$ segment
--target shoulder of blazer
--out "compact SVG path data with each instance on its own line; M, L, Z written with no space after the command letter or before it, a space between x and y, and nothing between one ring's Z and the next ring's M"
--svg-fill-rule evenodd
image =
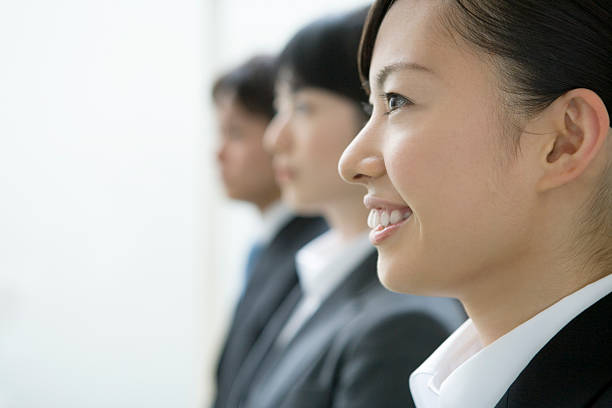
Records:
M290 219L279 231L274 237L270 243L269 247L278 249L280 251L289 251L294 252L329 229L324 219L320 217L305 217L297 216Z
M413 407L408 384L408 375L430 355L466 317L457 301L445 298L431 298L393 293L384 288L374 272L367 284L360 287L349 300L350 312L343 314L347 320L331 340L315 369L316 377L312 382L319 384L334 384L334 402L343 407L398 406ZM449 328L439 314L457 317Z
M380 354L389 353L393 354L404 353L408 350L415 355L420 355L418 363L422 363L466 318L466 314L458 301L453 299L428 297L394 293L384 288L380 282L376 281L371 284L355 302L356 312L350 322L345 326L335 342L335 346L344 349L344 353L360 353L372 350Z
M251 280L249 282L245 292L247 295L255 294L255 299L259 299L259 292L264 288L270 285L270 278L275 281L289 279L288 287L292 287L297 281L297 277L295 274L295 258L297 251L307 243L327 230L327 225L323 219L319 217L293 217L286 223L274 237L270 243L266 246L254 267ZM285 283L280 286L287 286Z
M495 408L533 408L547 406L559 408L592 407L612 407L612 322L612 294L608 294L572 320L543 347L520 374L498 403Z
M342 300L350 306L351 313L344 316L349 319L334 337L327 358L327 364L337 364L346 358L350 359L357 354L368 354L372 361L394 355L414 361L414 365L405 369L415 368L427 358L446 337L462 323L467 317L460 303L456 299L428 297L394 293L383 287L376 274L376 265L377 253L372 253L351 276L350 280L332 296ZM333 367L327 367L324 372L334 372ZM413 357L405 357L409 352Z
M392 292L384 287L378 279L376 265L378 256L376 250L362 261L359 265L328 299L329 305L325 305L327 311L336 303L341 302L351 308L349 319L335 337L333 346L336 350L358 348L370 341L380 344L386 341L385 336L393 337L400 332L415 334L421 330L421 336L414 340L415 344L420 341L437 346L467 318L464 309L456 299L400 294ZM426 346L431 353L436 347ZM403 338L402 342L411 341L410 338ZM428 339L426 332L431 334Z

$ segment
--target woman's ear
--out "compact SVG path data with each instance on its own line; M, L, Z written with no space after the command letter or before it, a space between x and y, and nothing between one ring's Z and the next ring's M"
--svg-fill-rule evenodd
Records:
M583 89L574 89L559 97L547 108L542 119L548 123L546 127L552 131L546 133L546 135L540 157L541 161L542 171L538 186L539 190L543 191L561 186L574 180L583 174L601 150L607 136L610 123L609 114L601 98L591 90Z

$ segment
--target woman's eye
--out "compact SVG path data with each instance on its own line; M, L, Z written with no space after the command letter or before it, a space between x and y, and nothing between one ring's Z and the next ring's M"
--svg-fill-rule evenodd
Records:
M384 114L389 114L396 110L412 104L410 100L398 94L394 93L387 93L383 95L386 103L387 110Z

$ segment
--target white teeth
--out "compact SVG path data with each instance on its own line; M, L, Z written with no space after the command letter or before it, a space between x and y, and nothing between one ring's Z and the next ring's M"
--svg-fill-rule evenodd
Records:
M400 211L398 210L393 210L390 215L390 216L389 220L391 224L395 224L402 220L402 216Z
M389 219L390 217L388 212L387 211L383 211L380 218L380 222L383 227L385 227L389 225Z
M367 224L369 228L373 229L379 226L386 227L393 224L396 224L410 217L412 213L411 211L402 212L401 210L394 210L390 212L388 210L378 209L372 209L369 214L367 220Z
M374 220L376 211L375 209L372 209L368 215L367 224L369 228L374 228L377 226L374 224Z
M375 210L374 212L373 223L374 227L373 228L377 227L380 223L381 219L381 216L379 211Z

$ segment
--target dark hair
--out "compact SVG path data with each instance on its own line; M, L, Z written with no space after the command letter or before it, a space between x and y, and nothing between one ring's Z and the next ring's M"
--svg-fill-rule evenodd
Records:
M325 89L339 94L352 100L359 104L367 101L367 96L362 89L357 68L357 53L360 39L367 13L369 7L363 7L348 13L322 18L301 29L289 42L279 56L279 64L281 75L288 70L289 76L289 83L293 90L298 90L304 87L313 87Z
M523 0L515 2L504 0L449 0L443 22L463 38L491 56L499 58L505 85L504 90L515 97L520 109L529 114L537 113L567 91L578 88L587 88L598 94L609 111L612 111L612 0L565 0L561 1L541 0ZM359 71L363 80L367 80L376 36L384 17L396 0L377 0L373 5L368 16L359 50Z
M214 83L212 91L213 100L217 102L223 94L235 94L237 99L246 110L252 113L262 115L269 119L275 115L275 111L273 102L274 98L274 84L276 79L277 67L275 57L260 55L252 58L218 78Z

